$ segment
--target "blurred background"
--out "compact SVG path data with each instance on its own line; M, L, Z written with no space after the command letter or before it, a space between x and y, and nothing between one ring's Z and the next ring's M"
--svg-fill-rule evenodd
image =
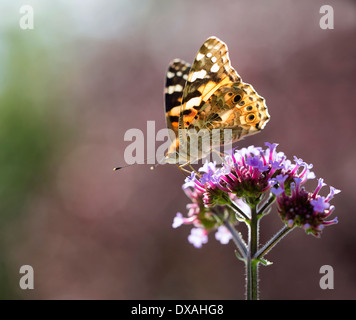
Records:
M315 174L342 191L333 201L340 224L326 228L319 240L298 229L289 235L268 254L267 258L275 263L269 267L261 267L261 299L356 299L356 235L355 186L356 176L355 161L356 111L355 98L356 66L356 0L320 1L248 0L195 1L133 0L103 1L94 0L10 1L0 0L0 299L244 299L244 265L234 257L233 243L222 246L210 235L208 244L197 250L186 240L191 228L172 229L171 225L177 210L185 213L188 200L181 189L184 177L174 165L164 165L151 172L148 165L135 165L114 173L111 168L124 164L124 150L131 143L123 141L127 129L137 128L146 133L147 120L156 121L156 131L165 127L163 93L166 69L172 59L179 58L192 62L198 49L208 36L215 35L228 44L232 63L244 81L251 84L266 99L271 119L263 132L237 143L241 147L263 145L265 141L279 143L279 149L291 158L295 155L314 165ZM275 210L261 222L261 242L265 241L283 225ZM332 265L335 275L335 290L322 290L319 286L321 265ZM334 8L334 30L321 30L319 8L326 3ZM19 268L31 264L35 273L34 290L21 290ZM24 30L19 27L20 6L32 5L34 12L34 30ZM310 184L310 190L317 185L315 181Z

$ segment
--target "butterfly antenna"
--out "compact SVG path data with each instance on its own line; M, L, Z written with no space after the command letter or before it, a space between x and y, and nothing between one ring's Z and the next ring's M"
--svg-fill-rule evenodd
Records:
M133 163L135 164L130 164L123 166L121 166L113 168L113 171L117 171L124 168L135 165L138 163ZM153 166L150 167L150 170L154 170L157 166L163 163L164 163L165 157L163 157L158 163ZM145 162L147 162L147 160L153 159L151 158L146 159L148 158L144 159Z
M136 164L131 164L129 165L121 166L113 168L113 171L117 171L124 168L134 165Z
M164 163L164 161L166 158L167 157L163 157L160 161L153 166L150 167L150 170L153 170L151 171L155 170L156 167Z

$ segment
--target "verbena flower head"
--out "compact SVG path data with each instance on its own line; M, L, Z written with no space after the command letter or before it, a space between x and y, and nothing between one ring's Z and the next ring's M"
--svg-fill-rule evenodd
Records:
M272 186L271 181L283 171L285 174L289 174L294 177L300 175L306 178L311 176L310 171L311 166L307 166L305 170L300 173L298 169L303 165L299 162L293 165L287 160L285 155L281 152L276 152L277 144L272 144L266 143L267 146L266 151L259 147L251 146L240 150L236 150L230 155L225 158L225 161L220 168L216 168L215 163L205 163L203 167L198 170L203 173L200 178L193 173L189 179L189 186L193 187L198 191L204 194L203 199L206 206L224 205L229 203L231 194L235 195L239 198L243 198L247 203L259 201L262 195L270 190Z
M330 205L329 201L333 198L334 195L341 191L330 186L330 194L326 197L320 196L318 193L323 186L325 186L323 179L318 179L318 185L313 193L306 191L304 187L301 186L303 180L300 178L294 178L294 182L291 182L288 188L286 188L286 176L284 176L279 178L279 185L278 192L274 191L277 196L278 211L283 221L290 227L296 226L301 227L307 232L317 237L320 237L321 232L325 226L335 224L338 222L337 218L330 220L326 220L331 214L334 211L335 207Z
M311 170L313 166L296 157L292 161L288 160L283 152L276 152L277 144L266 143L266 149L252 146L238 150L233 150L231 154L226 157L222 165L217 167L216 163L207 162L199 169L198 173L192 172L183 185L183 189L192 202L188 206L188 216L184 219L182 214L178 213L172 226L176 227L182 224L193 224L195 228L199 228L206 231L195 231L190 236L191 241L197 248L207 241L207 233L212 230L218 230L216 238L223 243L227 242L223 236L222 220L217 218L217 212L229 211L233 202L236 206L236 199L251 206L255 206L263 199L266 194L274 194L277 199L279 213L283 221L289 226L299 226L304 228L306 232L318 236L324 226L337 223L337 219L326 221L327 216L328 218L335 208L328 203L339 190L331 187L329 196L325 197L318 196L318 192L324 184L320 178L317 189L313 193L309 193L301 186L307 181L316 177ZM195 240L200 236L201 241Z
M185 218L181 212L177 213L173 221L172 227L176 228L184 224L193 225L191 232L187 240L197 248L201 248L203 244L207 243L208 239L208 234L210 231L217 230L215 238L223 244L227 244L231 238L231 234L223 225L222 216L226 215L228 209L225 202L221 200L216 202L213 204L210 202L209 193L217 192L221 198L226 198L228 202L233 199L240 203L241 203L233 194L229 195L217 188L212 182L214 178L216 171L215 163L207 163L198 170L203 174L199 178L193 171L190 176L186 178L182 188L185 193L191 201L186 207L187 207L188 212ZM219 212L220 218L216 218ZM233 219L232 224L237 222ZM206 192L208 188L210 192Z

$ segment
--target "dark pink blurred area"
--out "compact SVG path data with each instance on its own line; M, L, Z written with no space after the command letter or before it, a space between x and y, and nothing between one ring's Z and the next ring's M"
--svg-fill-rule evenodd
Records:
M47 182L36 186L18 218L8 221L1 237L2 259L8 270L13 296L23 299L244 299L244 264L235 258L233 242L223 247L210 234L208 244L197 250L187 240L190 227L171 228L176 211L186 212L187 198L180 188L185 178L174 165L159 166L152 172L149 165L135 165L113 173L112 168L124 163L124 150L131 143L123 141L127 129L138 128L146 132L147 120L155 121L157 131L165 126L163 95L166 68L172 59L179 58L192 62L198 49L208 36L215 35L228 44L232 64L244 81L251 84L265 100L272 119L260 134L244 139L237 146L263 146L265 142L276 142L291 160L294 155L314 165L313 171L328 184L342 190L331 203L337 207L334 214L340 220L337 225L325 228L320 239L309 236L299 229L291 233L266 256L274 265L260 268L260 299L356 299L356 218L354 210L356 173L355 164L356 108L355 99L356 67L356 1L329 1L335 12L335 29L323 30L319 27L321 1L227 1L158 1L125 1L104 5L84 21L96 31L91 35L81 24L82 31L71 35L69 27L63 34L69 49L61 52L64 69L58 70L62 98L66 106L62 115L65 122L73 128L73 135L63 135L64 145L56 151L49 169ZM274 209L261 223L261 242L266 241L283 226ZM19 267L25 264L33 266L35 273L35 290L23 291L18 287ZM335 289L323 291L319 285L321 265L332 265L335 273ZM71 12L72 22L80 12ZM309 186L313 190L318 182L314 181Z

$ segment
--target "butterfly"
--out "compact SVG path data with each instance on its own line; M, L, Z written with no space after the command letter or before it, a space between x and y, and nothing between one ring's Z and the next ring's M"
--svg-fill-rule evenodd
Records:
M192 65L180 59L176 59L171 62L166 75L165 98L166 124L170 132L171 144L164 158L165 163L182 163L181 168L206 156L218 145L223 145L236 142L246 136L258 133L264 128L270 118L264 98L258 95L251 85L243 82L238 74L230 63L227 45L215 36L207 38L199 50ZM200 140L191 138L190 132L203 133ZM229 128L230 138L226 139L224 133ZM218 131L218 139L213 139L213 131ZM208 138L209 144L200 143L203 138Z

